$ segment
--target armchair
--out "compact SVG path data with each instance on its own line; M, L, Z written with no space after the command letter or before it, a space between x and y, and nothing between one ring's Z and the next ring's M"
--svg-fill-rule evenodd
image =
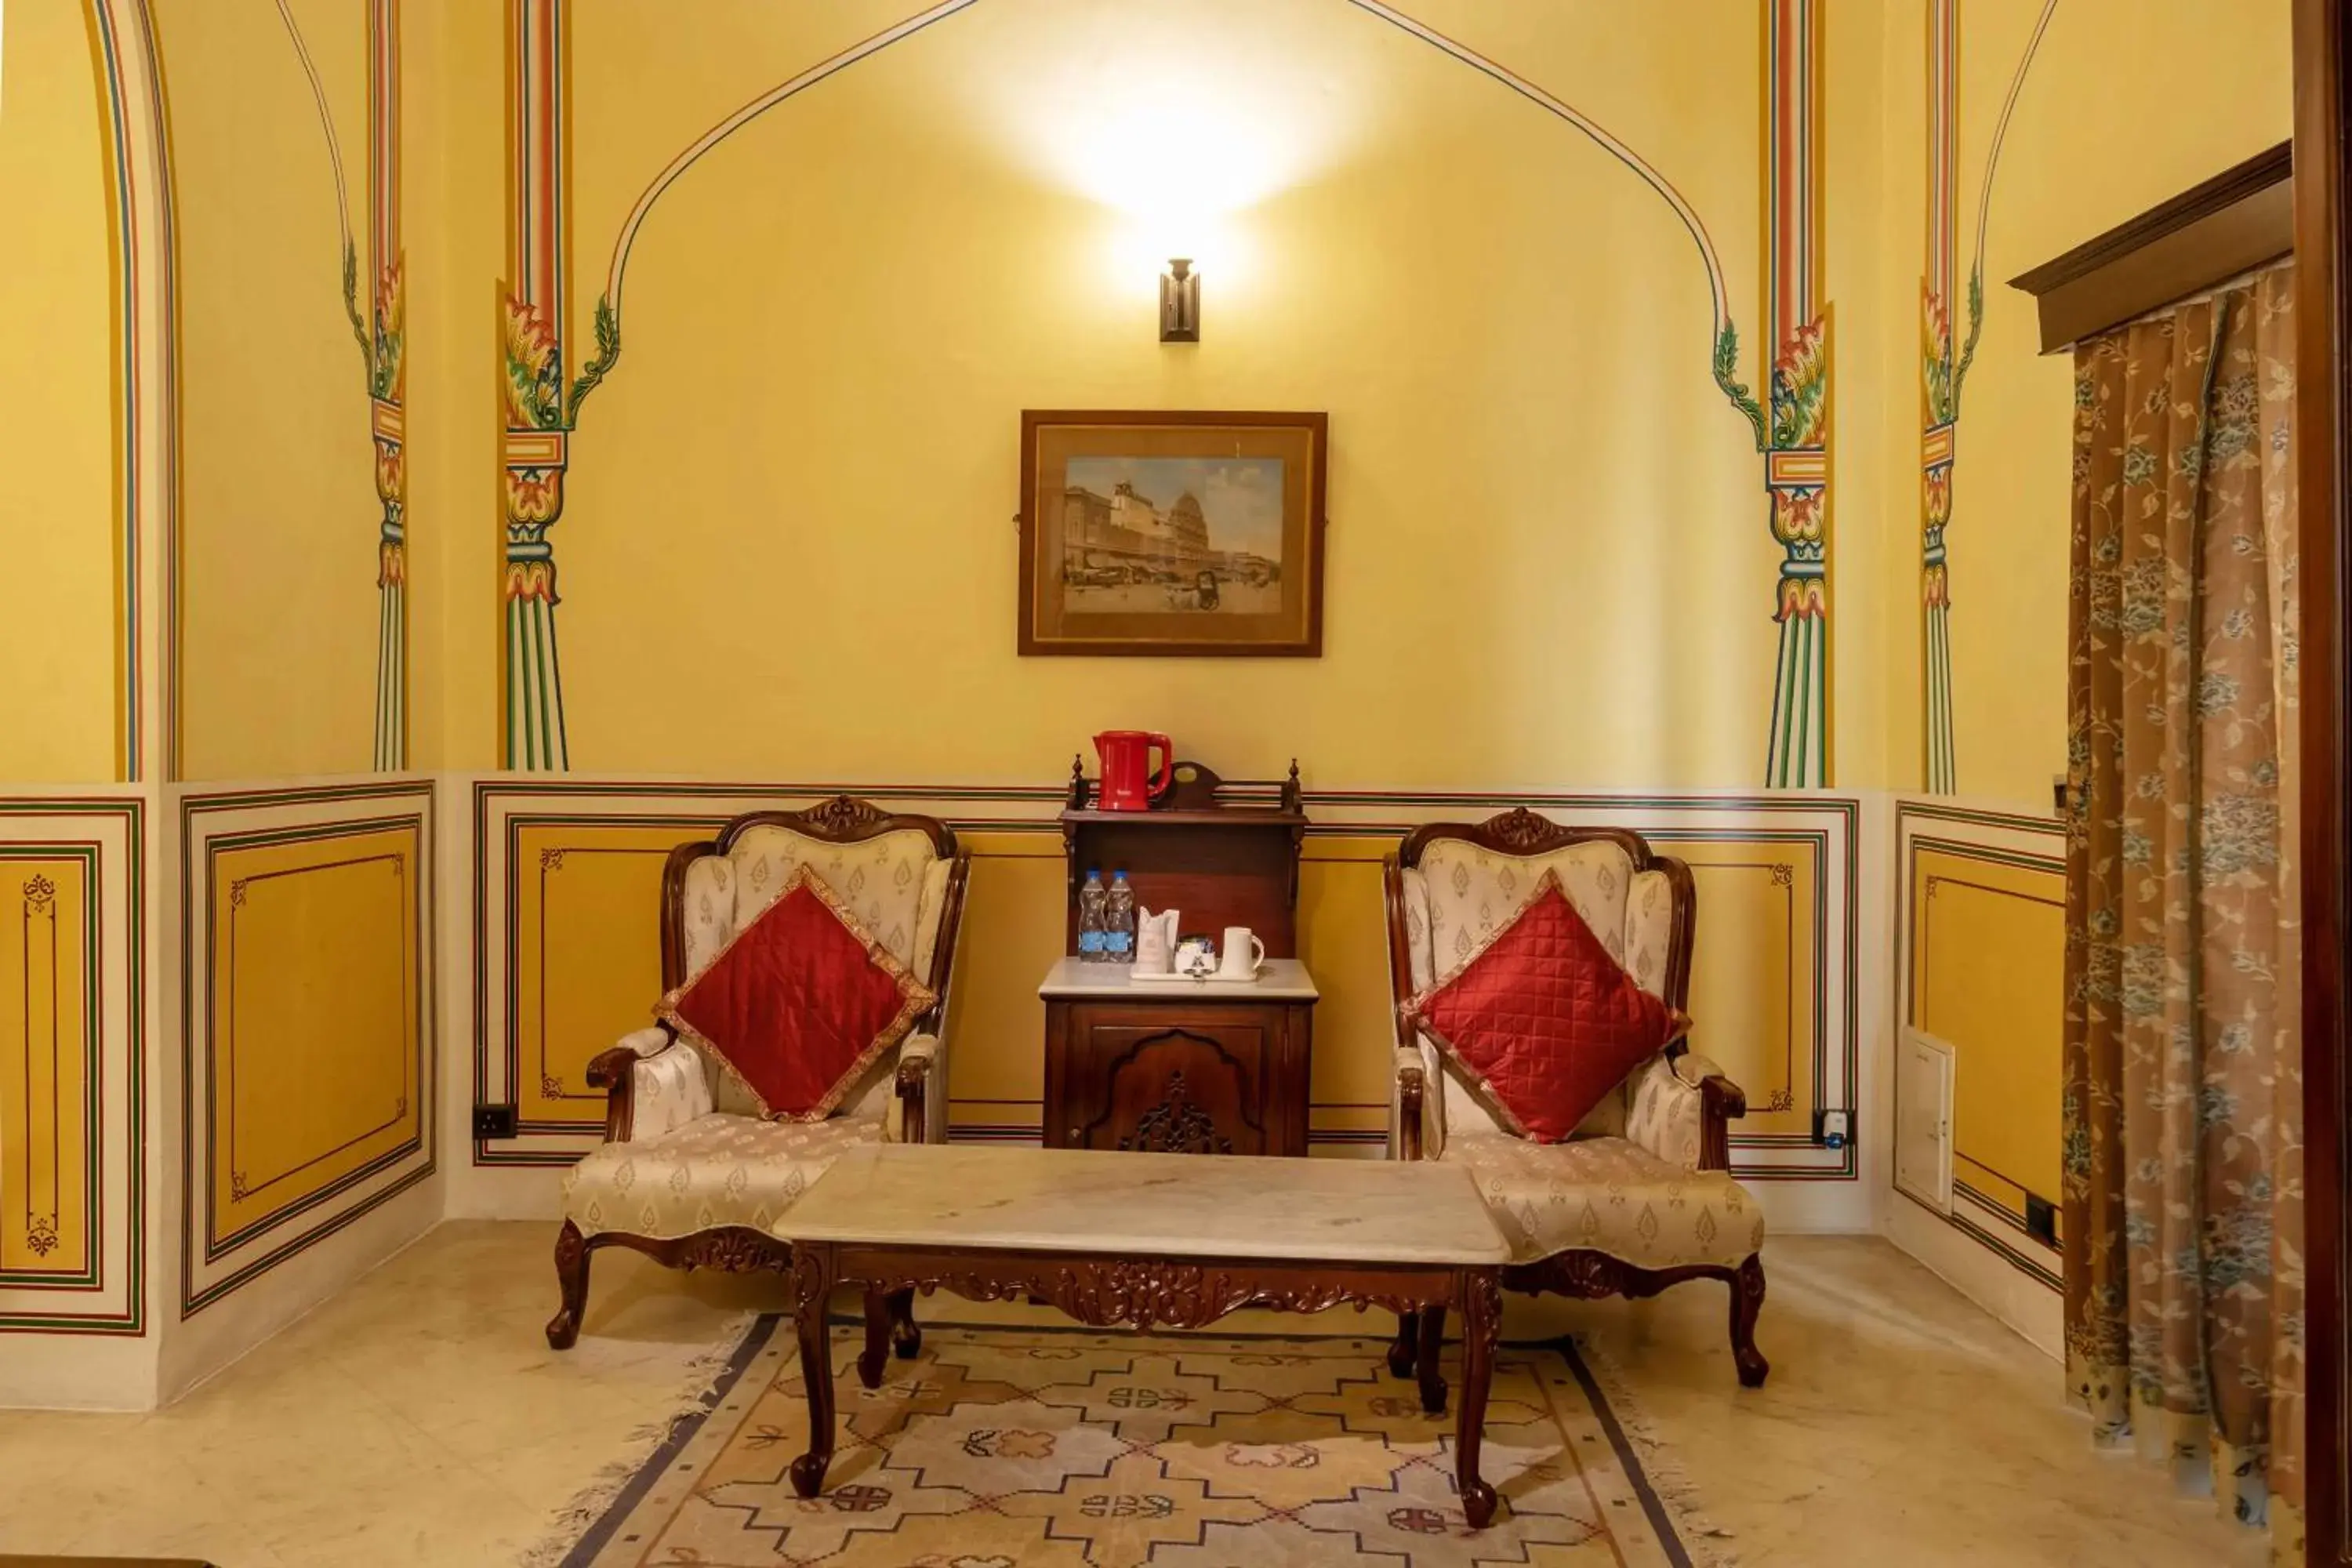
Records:
M1728 1120L1745 1115L1744 1093L1712 1063L1677 1041L1637 1068L1560 1143L1538 1143L1507 1132L1448 1068L1439 1049L1405 1022L1404 1003L1450 974L1554 872L1570 903L1637 983L1677 1009L1686 1004L1696 895L1688 868L1627 829L1566 827L1521 808L1477 824L1427 824L1408 836L1384 869L1391 976L1398 1027L1391 1100L1391 1156L1454 1163L1469 1170L1514 1254L1501 1279L1506 1289L1585 1298L1647 1297L1685 1279L1720 1279L1730 1287L1730 1333L1740 1383L1759 1387L1769 1371L1753 1339L1764 1291L1762 1213L1729 1172ZM1442 1409L1445 1389L1436 1372L1444 1310L1404 1316L1388 1362L1398 1377L1420 1376L1424 1405Z
M845 902L873 935L937 994L939 1001L828 1119L813 1122L763 1121L732 1078L665 1023L635 1031L590 1062L587 1081L608 1093L604 1142L563 1176L563 1221L553 1250L562 1306L545 1330L551 1347L566 1350L575 1342L584 1309L592 1253L602 1247L626 1246L672 1268L789 1271L792 1247L771 1233L772 1224L843 1150L866 1142L944 1142L947 1102L944 1051L949 987L971 858L946 826L929 816L886 814L868 802L840 795L808 810L756 812L730 821L713 839L678 845L667 860L662 887L661 959L665 991L694 976L768 904L795 867L805 866ZM868 1303L866 1358L878 1376L885 1323L899 1354L911 1357L920 1346L907 1292Z

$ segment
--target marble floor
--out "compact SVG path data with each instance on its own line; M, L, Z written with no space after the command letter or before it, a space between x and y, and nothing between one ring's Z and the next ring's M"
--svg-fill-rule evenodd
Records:
M668 1274L625 1252L599 1253L585 1331L572 1352L548 1352L539 1330L554 1304L546 1225L451 1222L173 1407L147 1415L0 1413L0 1552L204 1556L223 1568L512 1564L542 1537L551 1515L671 1408L692 1363L740 1313L781 1304L781 1281ZM1714 1547L1746 1568L2066 1564L2254 1566L2261 1544L2126 1456L2093 1450L2084 1423L2061 1405L2054 1366L1904 1256L1875 1238L1795 1237L1769 1244L1770 1290L1759 1337L1775 1369L1765 1391L1738 1390L1723 1338L1724 1292L1697 1284L1644 1304L1511 1300L1505 1332L1517 1339L1576 1329L1613 1363L1720 1536ZM1226 1322L1236 1329L1363 1332L1365 1320L1342 1310L1328 1323L1245 1314ZM923 1309L931 1321L1026 1315L936 1299Z

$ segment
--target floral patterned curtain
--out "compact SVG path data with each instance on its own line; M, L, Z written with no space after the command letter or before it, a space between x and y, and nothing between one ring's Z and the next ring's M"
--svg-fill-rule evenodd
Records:
M2217 1500L2246 1522L2269 1526L2277 1561L2301 1563L2302 1168L2297 897L2293 868L2295 680L2291 266L2283 266L2077 347L2073 490L2063 1226L2069 1387L2107 1441L2130 1441L2190 1484L2209 1473Z

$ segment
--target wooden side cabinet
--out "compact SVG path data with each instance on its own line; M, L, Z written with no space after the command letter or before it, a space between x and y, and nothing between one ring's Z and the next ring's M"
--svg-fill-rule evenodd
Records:
M1045 1141L1046 1147L1254 1155L1306 1156L1314 984L1296 959L1268 959L1255 985L1177 981L1133 982L1123 967L1086 963L1072 956L1058 963L1039 989L1046 1012Z

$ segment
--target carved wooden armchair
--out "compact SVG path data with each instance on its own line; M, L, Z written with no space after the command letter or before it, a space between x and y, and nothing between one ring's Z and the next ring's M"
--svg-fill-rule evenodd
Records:
M1436 1047L1404 1022L1404 1003L1453 973L1531 897L1546 870L1555 873L1569 901L1639 984L1677 1009L1686 1005L1696 898L1688 868L1627 829L1567 827L1519 808L1478 824L1427 824L1408 836L1385 868L1388 932L1398 1026L1391 1112L1391 1155L1458 1163L1472 1173L1514 1255L1502 1275L1506 1289L1587 1298L1649 1296L1687 1279L1721 1279L1730 1286L1730 1331L1740 1383L1759 1387L1769 1370L1752 1336L1766 1288L1760 1257L1764 1223L1755 1199L1728 1174L1728 1119L1745 1115L1745 1095L1712 1063L1676 1042L1635 1070L1560 1143L1537 1143L1506 1131L1455 1076ZM1436 1372L1444 1310L1402 1319L1389 1365L1401 1377L1421 1373L1423 1404L1441 1409L1445 1393Z
M591 1061L587 1081L609 1093L604 1142L564 1175L563 1223L554 1248L562 1306L545 1331L556 1350L574 1343L584 1307L591 1254L599 1247L627 1246L670 1267L790 1270L791 1245L771 1234L773 1223L844 1149L867 1142L944 1142L947 1097L944 1037L949 987L970 862L949 828L930 816L887 814L869 803L842 795L805 811L764 811L734 818L713 839L683 844L671 852L664 872L661 917L662 982L666 992L689 980L771 902L797 866L822 879L875 938L940 997L894 1053L886 1053L833 1116L816 1122L762 1121L740 1085L665 1023L635 1031ZM878 1366L885 1321L901 1356L913 1356L920 1343L904 1296L868 1305L868 1357Z

